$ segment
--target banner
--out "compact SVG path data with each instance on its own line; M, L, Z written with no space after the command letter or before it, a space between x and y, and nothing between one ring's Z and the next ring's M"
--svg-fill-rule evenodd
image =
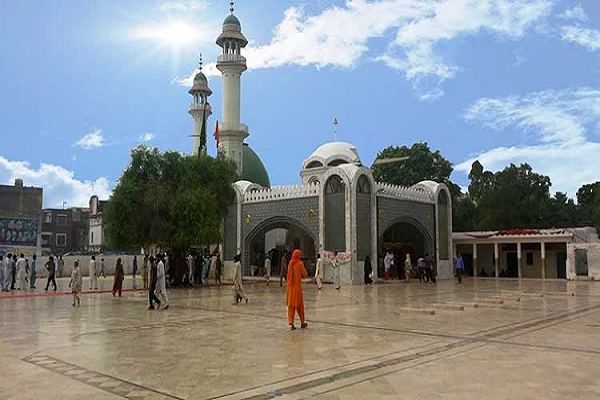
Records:
M8 219L0 218L0 245L7 246L12 246L19 247L24 246L37 247L37 240L39 221L30 219Z

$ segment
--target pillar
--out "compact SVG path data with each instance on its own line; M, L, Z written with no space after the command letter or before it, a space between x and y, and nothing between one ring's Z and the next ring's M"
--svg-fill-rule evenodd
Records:
M518 242L517 245L517 249L518 267L518 278L522 278L522 253L521 242Z
M473 243L472 245L473 257L473 276L476 277L477 277L477 243Z
M545 273L546 265L545 242L541 242L541 257L542 271L541 275L542 279L546 279L546 271Z
M498 278L499 276L499 245L498 243L494 243L494 250L495 268L495 277Z

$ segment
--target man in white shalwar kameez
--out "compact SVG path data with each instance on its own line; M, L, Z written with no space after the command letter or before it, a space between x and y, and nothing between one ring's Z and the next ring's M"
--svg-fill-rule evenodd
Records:
M164 258L162 254L156 256L159 260L157 267L157 282L156 293L162 300L165 305L164 309L169 309L169 303L166 291L166 278Z
M90 285L90 289L95 288L93 289L98 289L98 273L96 264L95 257L93 254L89 263L89 271Z
M18 286L18 290L25 290L26 288L27 267L27 263L24 257L24 254L20 254L20 256L16 263L17 273Z

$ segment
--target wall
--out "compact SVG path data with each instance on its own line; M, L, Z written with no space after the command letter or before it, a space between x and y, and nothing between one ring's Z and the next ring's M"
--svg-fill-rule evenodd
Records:
M567 245L567 279L570 280L587 279L596 280L600 280L600 243L571 243ZM588 276L577 276L575 262L575 250L582 249L587 250L588 272Z

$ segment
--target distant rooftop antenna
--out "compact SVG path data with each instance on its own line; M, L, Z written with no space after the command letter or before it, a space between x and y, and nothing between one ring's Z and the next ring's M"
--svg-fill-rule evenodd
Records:
M337 117L334 117L333 126L334 124L334 138L336 142L338 140L337 135L337 128L338 122Z
M232 0L230 2L230 11L233 15L234 9L234 1Z

